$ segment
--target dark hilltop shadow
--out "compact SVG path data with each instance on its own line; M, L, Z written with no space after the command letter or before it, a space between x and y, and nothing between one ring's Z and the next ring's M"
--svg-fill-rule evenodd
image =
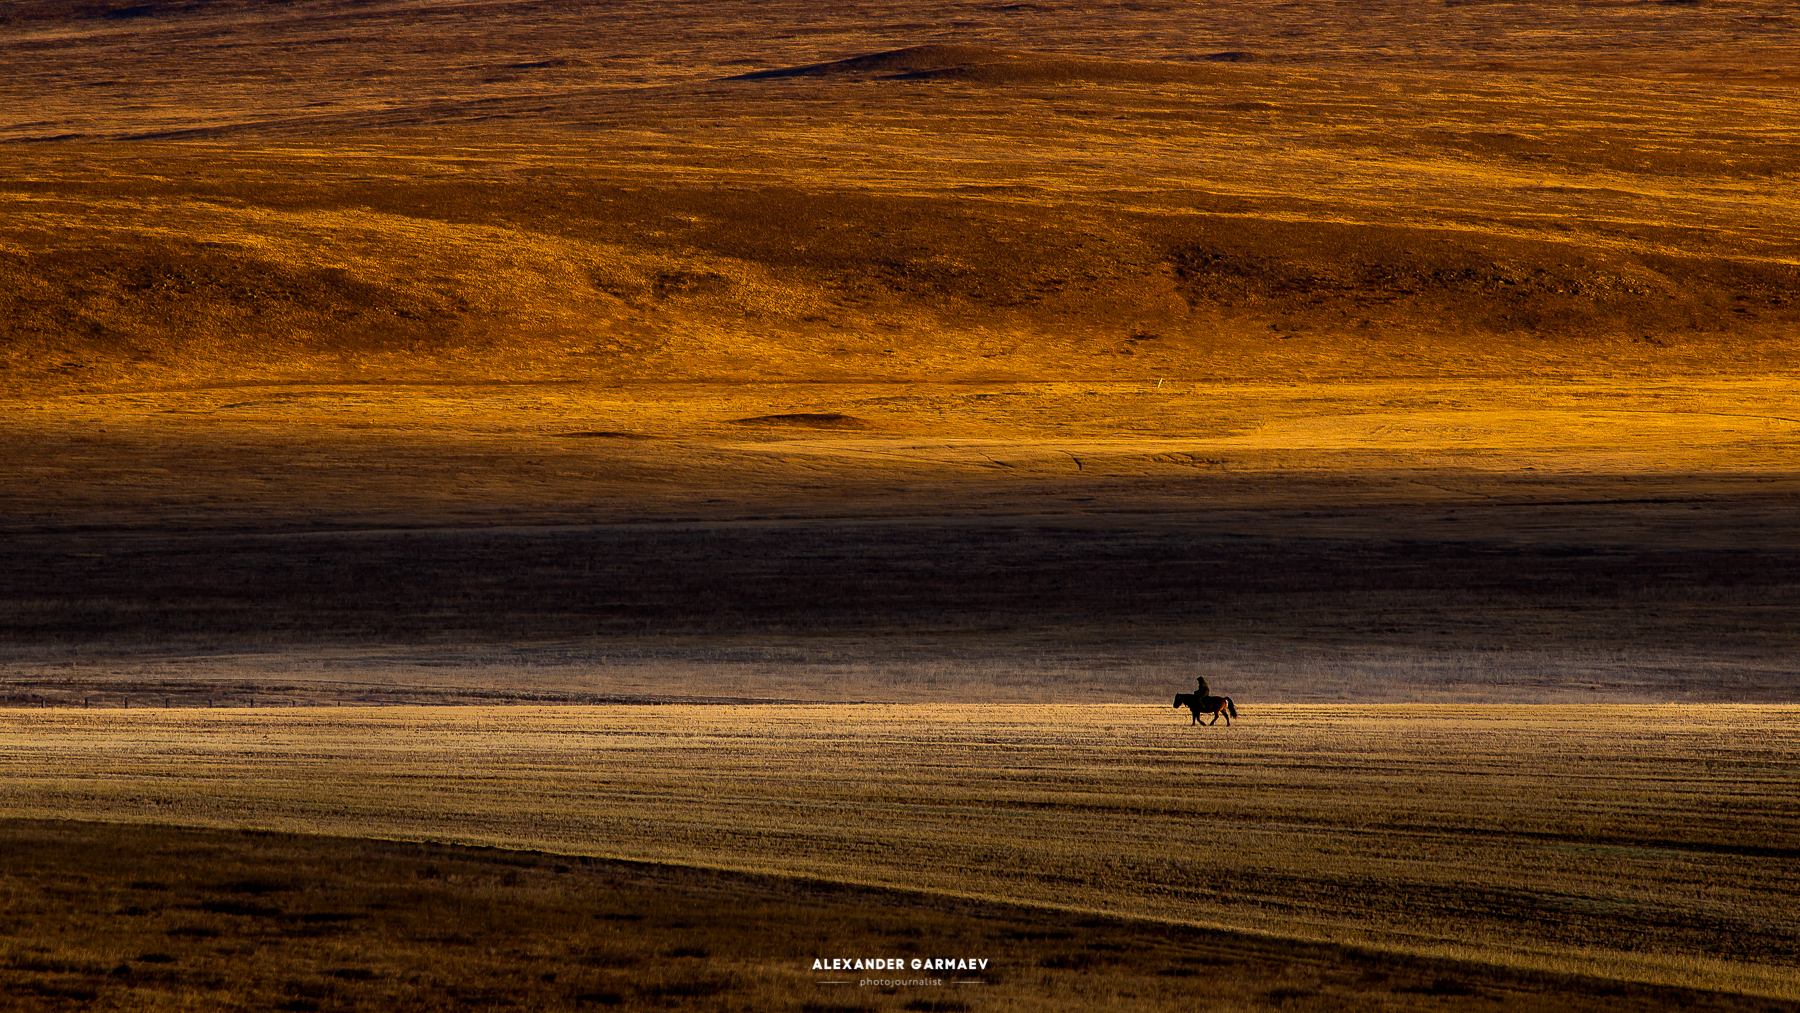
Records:
M856 79L919 80L946 79L988 84L1000 84L1087 81L1160 83L1174 81L1210 82L1216 79L1203 68L1178 64L1074 58L971 45L933 44L877 53L825 63L760 71L731 77L725 80L764 80L803 77L838 77ZM1226 53L1207 59L1236 60L1255 57L1247 53Z
M783 426L818 429L866 429L871 427L867 420L855 416L839 413L785 413L750 417L731 420L731 424L750 426Z

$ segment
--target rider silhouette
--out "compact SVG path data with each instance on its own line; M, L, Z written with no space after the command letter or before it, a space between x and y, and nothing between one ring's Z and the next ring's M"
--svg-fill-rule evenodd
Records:
M1210 696L1209 689L1206 680L1202 677L1196 677L1197 687L1197 694L1202 697Z

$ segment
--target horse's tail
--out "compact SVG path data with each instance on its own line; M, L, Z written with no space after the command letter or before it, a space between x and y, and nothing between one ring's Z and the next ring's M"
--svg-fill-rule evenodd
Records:
M1231 717L1236 718L1238 714L1230 697L1225 697L1225 703L1228 711Z

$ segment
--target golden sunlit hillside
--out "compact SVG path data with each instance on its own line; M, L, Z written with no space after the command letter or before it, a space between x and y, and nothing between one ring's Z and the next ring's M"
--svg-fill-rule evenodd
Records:
M315 4L9 5L7 56L18 68L13 105L33 118L5 126L4 321L9 386L14 392L256 382L796 380L1305 379L1764 373L1793 368L1796 212L1783 191L1800 165L1781 15L1754 4L1439 8L1430 19L1333 23L1325 4L1292 19L1151 4L1106 11L1118 33L1095 39L1096 8L919 6L913 24L871 7L800 39L767 37L781 8L685 4L679 41L668 40L654 8ZM1567 30L1551 47L1507 41L1545 17ZM1648 40L1684 59L1642 62Z

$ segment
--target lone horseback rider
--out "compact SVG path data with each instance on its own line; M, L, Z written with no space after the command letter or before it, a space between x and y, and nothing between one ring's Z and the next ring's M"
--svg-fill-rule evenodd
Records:
M1237 714L1234 703L1229 697L1219 697L1211 695L1205 677L1196 677L1197 690L1195 694L1177 694L1174 700L1174 707L1188 706L1191 710L1194 724L1198 724L1198 717L1204 713L1213 715L1210 725L1216 723L1220 716L1225 716L1228 727Z

